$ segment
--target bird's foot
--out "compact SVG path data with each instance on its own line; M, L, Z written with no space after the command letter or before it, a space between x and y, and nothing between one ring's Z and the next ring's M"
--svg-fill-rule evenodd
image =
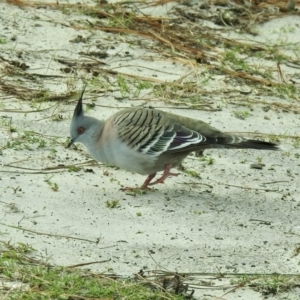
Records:
M154 185L160 183L164 183L164 181L167 177L172 176L177 176L180 174L178 173L174 173L170 172L170 170L172 166L171 164L165 167L164 172L162 176L163 177L161 177L152 183L149 182L148 186L149 185Z
M141 192L141 193L146 191L148 190L152 190L152 188L146 187L140 186L142 187L130 187L120 188L121 191L126 192L130 192L137 193Z
M153 178L156 176L156 173L153 174L150 174L146 179L142 186L139 188L133 188L129 187L121 188L120 190L125 192L127 191L135 193L143 192L147 190L153 190L149 187L148 186Z
M128 187L122 188L119 190L126 192L138 193L142 193L148 190L148 191L153 189L148 186L153 185L155 185L160 183L164 183L164 181L167 177L172 176L177 176L180 174L178 173L174 173L170 172L170 170L172 167L172 165L170 164L166 166L163 173L163 174L160 178L155 181L151 183L152 179L156 176L156 173L152 174L149 175L146 179L142 186L139 188L134 188Z

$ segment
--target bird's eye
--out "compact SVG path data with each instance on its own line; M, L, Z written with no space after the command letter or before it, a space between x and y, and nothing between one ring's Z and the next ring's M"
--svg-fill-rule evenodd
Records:
M84 133L85 129L86 128L80 127L79 127L77 131L78 131L78 134L80 134Z

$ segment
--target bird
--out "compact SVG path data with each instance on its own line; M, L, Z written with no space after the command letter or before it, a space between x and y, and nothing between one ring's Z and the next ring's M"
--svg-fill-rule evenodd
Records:
M123 109L114 114L104 121L88 116L84 114L82 101L86 86L84 86L74 111L70 126L71 139L67 146L69 147L76 142L83 144L94 160L107 164L114 165L122 169L148 176L139 189L144 190L149 189L153 185L164 182L168 176L175 176L179 174L171 172L172 168L180 166L183 160L192 152L200 152L206 149L213 148L244 149L271 150L278 150L280 145L270 142L250 139L225 133L211 126L203 121L167 112L153 108L133 107ZM153 182L156 174L163 170L162 176ZM131 190L136 188L127 187L121 190Z

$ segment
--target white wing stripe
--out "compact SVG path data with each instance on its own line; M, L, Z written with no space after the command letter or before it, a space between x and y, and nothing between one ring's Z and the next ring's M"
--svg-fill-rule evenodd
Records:
M196 132L192 132L197 134L197 137L190 139L189 138L186 142L179 145L175 147L171 147L173 148L170 150L181 149L190 145L197 144L202 143L200 142L204 142L206 141L206 137Z

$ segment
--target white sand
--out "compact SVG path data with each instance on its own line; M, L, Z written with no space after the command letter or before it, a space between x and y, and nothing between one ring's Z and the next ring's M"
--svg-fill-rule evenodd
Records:
M1 195L0 210L0 239L4 241L28 243L37 249L37 257L48 259L51 264L70 265L95 261L110 261L87 266L93 270L103 272L113 272L120 275L132 275L140 270L163 269L180 272L269 273L300 273L299 256L293 255L300 242L300 186L299 179L300 167L299 149L294 147L291 141L282 138L284 150L278 152L242 150L211 150L204 153L213 157L216 163L208 165L191 156L186 159L184 166L200 173L201 178L195 178L183 173L157 186L155 191L134 197L119 190L121 186L140 186L145 177L102 165L85 167L79 172L58 171L47 175L24 169L14 168L10 165L40 170L44 168L83 162L90 159L84 150L65 149L63 144L38 148L34 145L32 150L3 149L1 157L0 190ZM88 31L62 26L76 20L96 22L92 18L75 14L68 15L48 8L22 8L0 3L0 37L6 39L8 43L0 45L2 58L23 61L29 66L27 74L61 75L61 78L39 77L37 81L24 79L26 87L47 88L60 94L70 88L80 91L82 84L81 79L90 76L81 71L77 74L66 74L60 71L64 66L55 59L73 59L79 62L89 59L78 53L101 49L109 54L108 59L98 59L108 64L102 67L163 81L174 81L194 70L188 66L173 62L157 53L155 41L141 40L141 48L137 43L129 44L128 40L136 41L134 36L125 37L101 31ZM2 90L0 104L1 121L0 134L1 147L26 131L60 137L64 143L69 135L69 126L77 95L68 105L64 104L40 112L24 113L11 112L12 109L28 111L50 107L57 102L33 104L29 101L17 101ZM213 100L221 104L223 110L215 112L171 109L162 102L151 102L150 105L158 107L165 106L165 110L203 120L222 130L232 132L255 132L284 135L299 135L299 115L281 110L264 112L261 107L254 107L249 118L241 120L233 116L232 111L244 109L224 102L219 94ZM102 89L96 84L87 88L85 104L96 98L96 107L88 111L89 115L99 118L106 118L122 107L142 104L146 101L118 100L120 92L116 90L109 90L96 96L88 91ZM269 31L275 26L295 25L296 31L283 33L285 38L292 41L300 40L300 17L293 16L264 24L259 29L258 40L267 42L282 39L282 31ZM262 299L261 294L248 288L241 289L228 294L221 299ZM238 89L225 80L226 76L219 75L209 81L208 85L211 90L222 86L226 89ZM258 156L266 166L261 170L250 169L250 164L257 162ZM79 35L86 37L92 34L88 43L70 43ZM294 76L300 69L284 67L285 76ZM3 124L9 119L17 132L11 134ZM107 208L106 201L119 200L119 207L111 209ZM299 299L300 291L295 289L284 299ZM42 235L9 227L2 224L17 226L46 234ZM50 182L58 184L58 190L53 192L45 180L51 177ZM6 75L1 77L7 84L15 82L17 78ZM226 291L211 290L209 295L221 297ZM57 122L51 120L51 114L60 114L63 119ZM286 103L291 100L269 98L264 100ZM139 97L153 97L148 90L142 93ZM4 73L6 62L0 61L0 70ZM202 295L209 292L200 290L195 294ZM54 235L79 238L78 239L59 237ZM251 96L258 97L253 89ZM85 171L92 168L93 173ZM53 148L58 152L52 153Z

